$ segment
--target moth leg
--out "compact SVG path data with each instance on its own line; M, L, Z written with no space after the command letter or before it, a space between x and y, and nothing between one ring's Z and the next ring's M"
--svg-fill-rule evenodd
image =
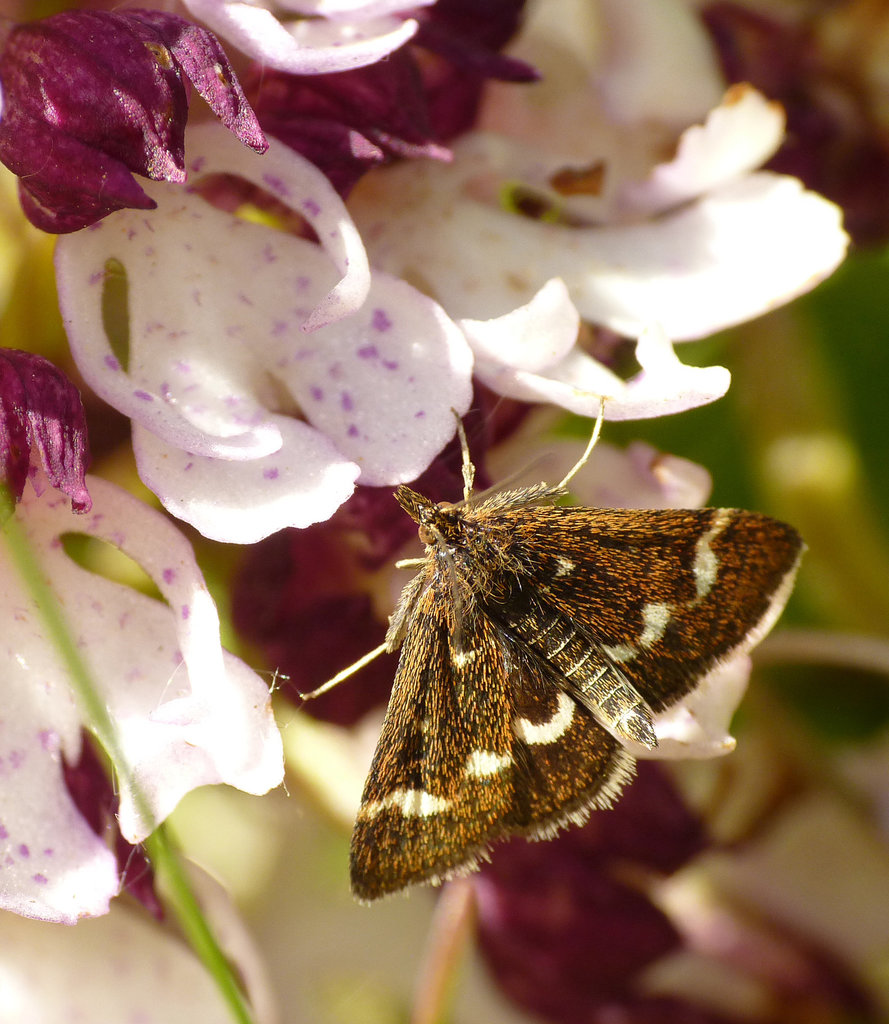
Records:
M475 476L475 467L471 460L469 449L464 427L462 421L454 408L452 408L456 421L456 428L460 440L462 457L463 499L465 501L469 498L472 492Z
M605 403L604 395L600 400L599 410L591 437L584 452L578 461L563 479L558 486L558 488L566 488L568 484L586 464L599 438L604 419Z
M355 673L388 649L385 642L369 652L357 661L314 690L306 693L299 693L300 698L304 701L314 699L329 691Z

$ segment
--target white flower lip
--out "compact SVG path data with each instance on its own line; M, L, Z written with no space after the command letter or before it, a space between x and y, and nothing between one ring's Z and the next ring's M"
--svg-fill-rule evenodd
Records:
M259 795L279 784L283 776L282 744L272 713L267 686L253 671L220 648L218 617L187 542L165 517L107 481L89 478L93 510L73 521L67 501L48 492L38 499L29 487L16 513L57 594L69 628L85 660L93 683L114 721L130 774L120 775L120 832L132 843L142 841L187 792L199 786L223 782ZM0 905L30 917L65 922L106 912L119 887L114 856L76 810L61 778L61 759L78 762L82 719L67 683L66 670L46 637L43 621L27 595L17 587L14 567L4 565L4 673L0 756L16 778L3 787L0 827L7 858L0 876ZM82 568L67 556L59 537L73 531L104 540L133 558L149 573L166 600L166 604Z
M454 433L453 409L465 413L471 397L472 355L461 332L433 301L385 273L370 273L361 241L338 195L317 168L277 143L262 157L248 152L213 125L189 134L191 173L238 172L306 217L322 245L223 213L192 193L165 185L151 186L159 207L149 215L123 210L87 231L63 238L56 249L60 300L75 359L94 391L133 420L135 453L140 474L169 510L213 539L248 544L288 526L302 527L327 518L349 497L360 474L363 484L386 485L415 479ZM128 291L129 364L123 369L113 352L101 318L106 261L113 256L125 266Z

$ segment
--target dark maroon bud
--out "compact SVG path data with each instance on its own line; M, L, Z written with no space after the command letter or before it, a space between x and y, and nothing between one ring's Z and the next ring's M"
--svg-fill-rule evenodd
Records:
M23 210L34 225L55 234L78 230L121 208L152 209L155 205L132 175L178 183L185 181L184 144L189 79L226 126L251 148L264 152L265 139L220 44L212 34L176 16L152 10L122 12L71 11L12 28L0 59L3 105L0 127L0 160L18 176Z
M12 349L0 349L0 481L4 481L15 499L20 498L36 453L51 485L71 497L74 512L89 511L91 501L85 483L85 474L89 461L89 449L84 412L79 392L63 373L42 356Z

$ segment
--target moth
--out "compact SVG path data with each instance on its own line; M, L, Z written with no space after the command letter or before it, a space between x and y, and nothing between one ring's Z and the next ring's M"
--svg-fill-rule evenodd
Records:
M626 743L657 747L653 716L689 696L716 667L756 644L774 624L787 600L804 546L793 527L761 514L734 509L624 510L557 505L594 445L601 425L601 414L586 453L561 483L506 490L477 498L471 494L472 470L464 440L464 499L453 504L433 502L403 485L394 497L417 524L425 552L416 575L403 590L383 645L357 665L383 650L401 652L392 693L354 827L350 859L352 892L365 902L419 883L436 883L473 870L495 841L517 834L540 840L612 803L635 771ZM358 666L354 666L311 695L324 691Z

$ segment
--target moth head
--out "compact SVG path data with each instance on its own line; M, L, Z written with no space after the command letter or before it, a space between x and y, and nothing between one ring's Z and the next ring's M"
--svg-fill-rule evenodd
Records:
M419 537L424 544L431 545L444 540L443 533L447 532L446 519L446 510L452 506L446 503L438 504L403 485L396 488L395 497L401 506L419 526Z

